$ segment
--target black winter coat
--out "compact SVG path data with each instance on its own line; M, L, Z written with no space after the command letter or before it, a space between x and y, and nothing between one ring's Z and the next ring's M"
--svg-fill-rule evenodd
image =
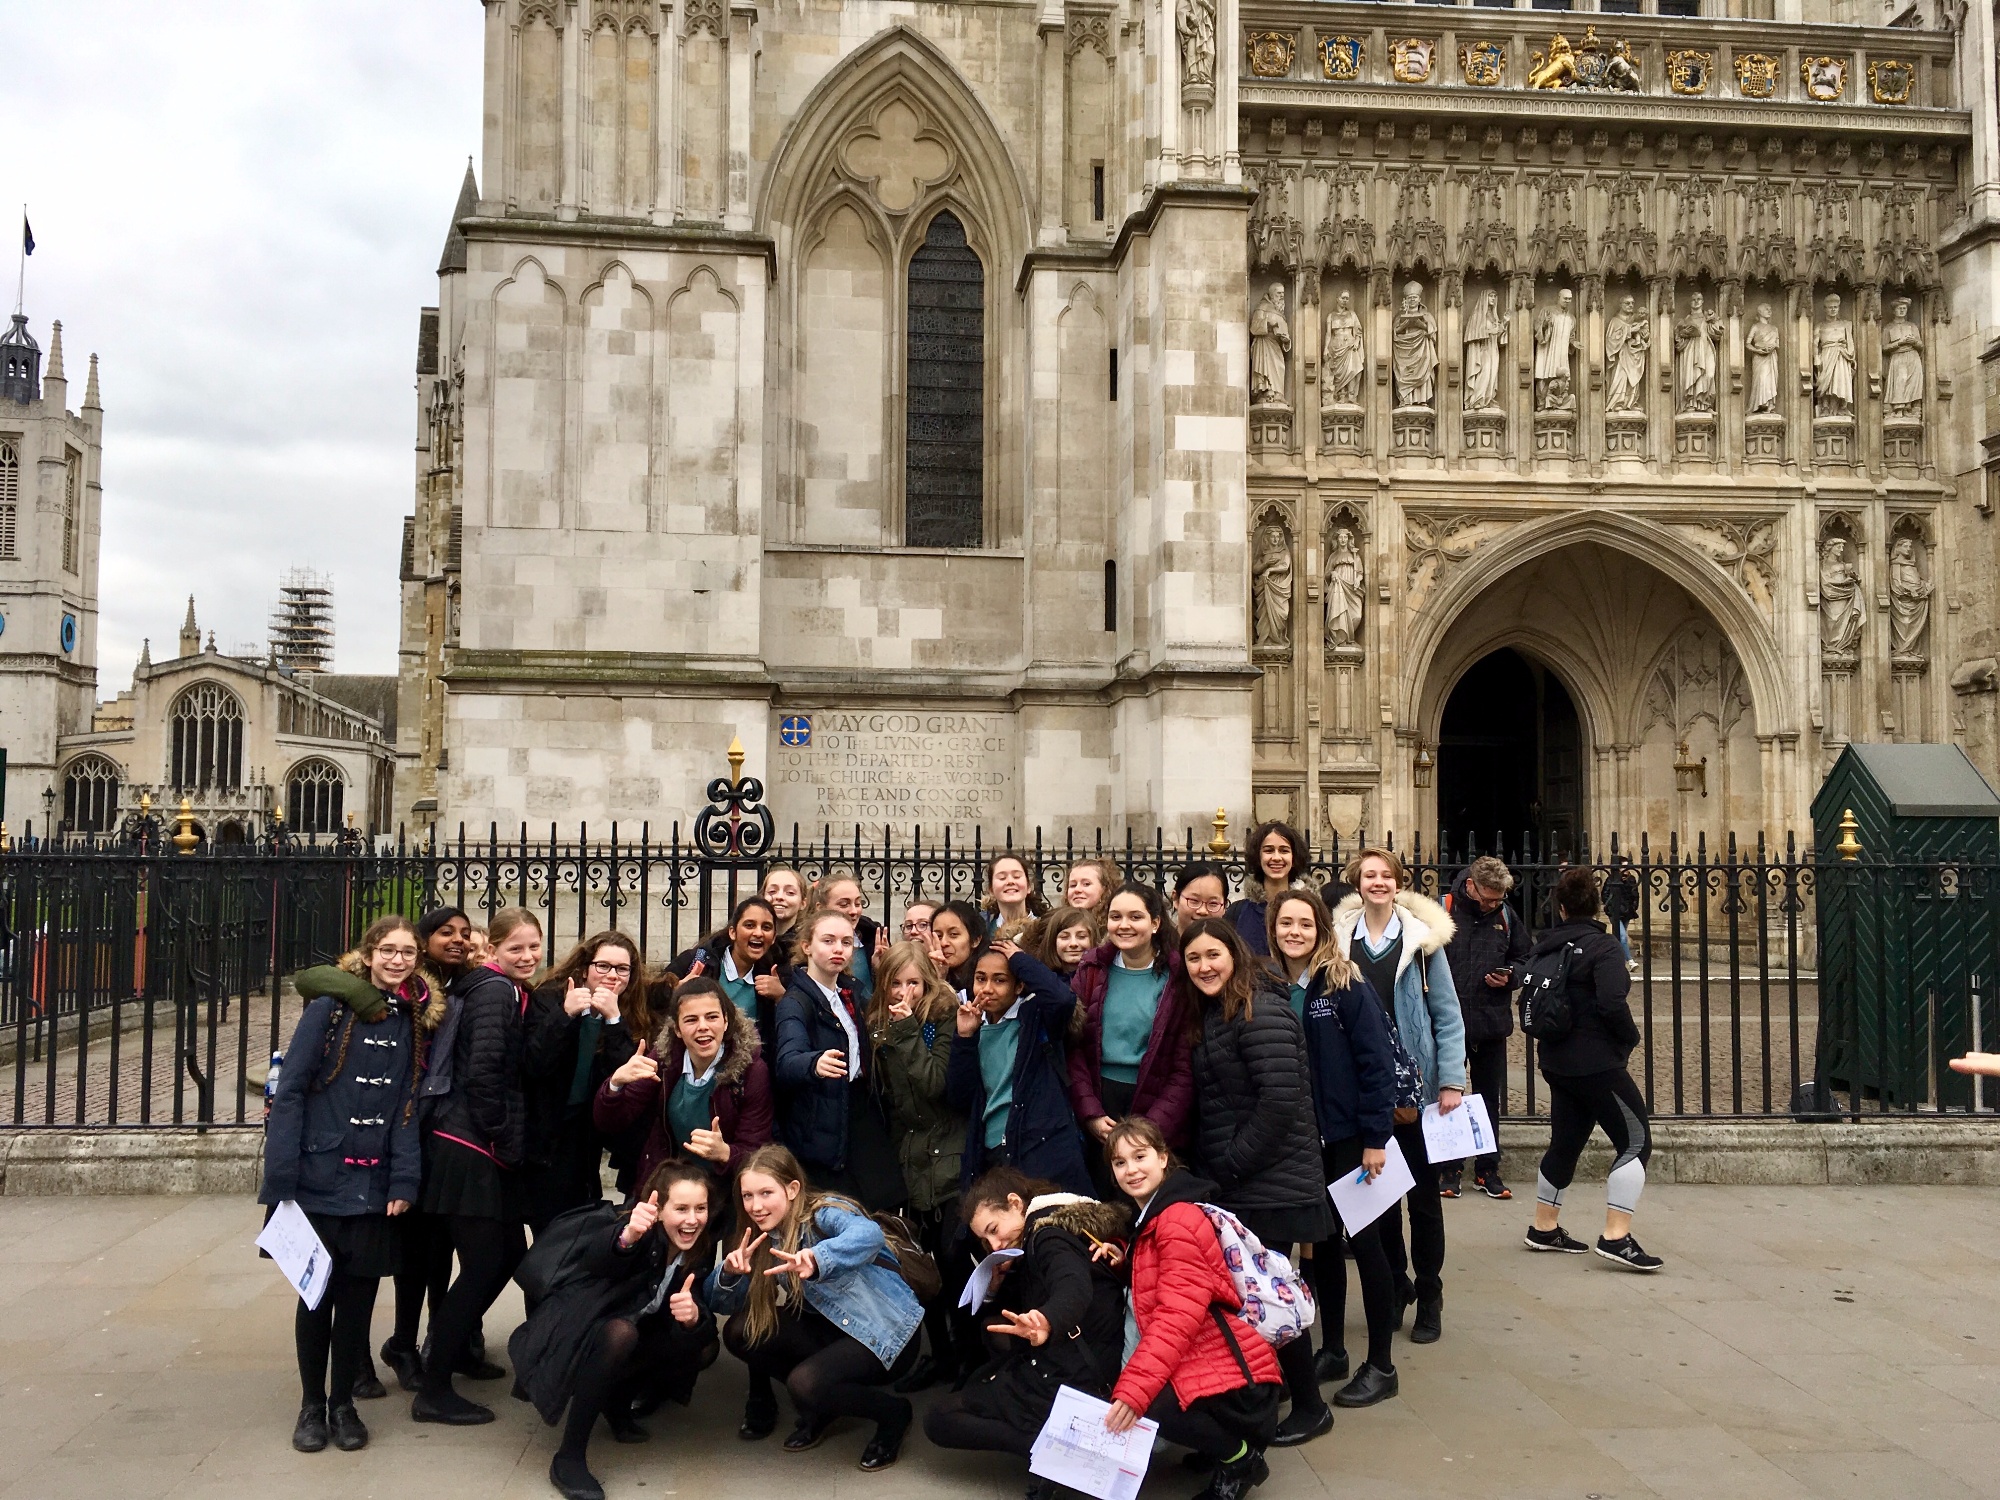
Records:
M1530 938L1523 921L1504 900L1492 913L1483 913L1462 872L1456 879L1444 904L1453 919L1454 932L1444 951L1462 1012L1467 1046L1507 1037L1513 1032L1512 987L1500 990L1486 984L1485 974L1519 965L1530 951Z
M427 1129L489 1152L502 1167L517 1168L525 1162L526 1108L521 1079L525 1035L523 995L515 983L492 968L478 967L460 976L451 986L451 1003L458 1009L450 1059L450 1088L433 1106Z
M589 1117L598 1087L636 1052L636 1041L622 1024L598 1023L579 1103L569 1103L577 1072L579 1044L585 1032L586 1017L568 1015L564 1008L564 986L547 984L533 993L525 1019L523 1066L526 1161L546 1166L554 1157L557 1139L564 1127Z
M1055 1195L1030 1202L1020 1259L1013 1262L1000 1283L996 1300L973 1314L981 1325L1000 1322L994 1307L1020 1313L1038 1309L1048 1318L1052 1335L1039 1348L1012 1336L987 1336L992 1357L970 1377L963 1392L967 1411L1004 1422L1025 1435L1037 1434L1047 1419L1059 1387L1066 1384L1107 1399L1122 1362L1124 1282L1110 1265L1092 1260L1091 1235L1099 1241L1123 1240L1130 1234L1130 1208L1067 1195Z
M1394 1059L1386 1010L1359 972L1344 988L1329 991L1324 971L1314 971L1305 993L1304 1024L1313 1106L1320 1138L1329 1144L1359 1137L1364 1148L1383 1149L1394 1130Z
M1007 962L1019 985L1022 1021L1014 1063L1012 1098L1004 1138L1013 1167L1086 1196L1093 1188L1084 1161L1081 1134L1067 1095L1069 1074L1063 1043L1076 1008L1073 992L1052 970L1025 952L1015 952ZM945 1103L967 1116L966 1146L961 1161L961 1187L968 1187L981 1172L985 1161L984 1120L986 1092L980 1066L978 1032L968 1036L954 1035L945 1084Z
M1559 950L1566 942L1578 943L1582 952L1571 957L1566 988L1573 1020L1572 1029L1561 1041L1538 1047L1538 1062L1545 1077L1576 1077L1622 1068L1641 1038L1628 1005L1630 979L1619 943L1593 921L1569 921L1544 933L1533 948L1533 958Z
M805 965L795 968L786 993L777 1006L776 1053L772 1068L780 1137L807 1168L839 1170L846 1168L850 1089L856 1081L853 1077L821 1078L815 1070L818 1057L829 1049L848 1053L848 1035L833 1012L832 1005ZM854 1000L854 1018L864 1070L871 1058L863 1005ZM850 977L839 975L840 993L852 1001Z
M608 1229L584 1259L584 1275L545 1296L509 1338L508 1350L518 1386L548 1425L557 1424L573 1393L578 1374L597 1328L612 1318L634 1319L652 1299L676 1252L658 1223L629 1250L619 1248L622 1220ZM674 1291L686 1274L693 1273L693 1292L703 1315L694 1327L684 1329L692 1351L717 1341L715 1319L707 1310L704 1283L711 1254L702 1254L701 1264L675 1269ZM698 1360L685 1361L684 1386L668 1393L685 1404L701 1364ZM663 1304L655 1316L672 1317Z
M726 928L710 936L703 944L683 951L668 967L679 979L705 975L721 983L723 958L731 943ZM754 1017L763 1053L767 1060L776 1057L776 1012L779 1001L757 996ZM789 989L794 967L786 956L786 943L781 939L752 968L750 977L768 973L775 975Z
M1206 1009L1190 1055L1195 1085L1198 1142L1205 1170L1219 1188L1217 1203L1249 1221L1253 1229L1261 1216L1306 1214L1331 1226L1302 1025L1290 1006L1288 991L1261 975L1248 1013L1232 1022L1222 1021L1219 1009Z

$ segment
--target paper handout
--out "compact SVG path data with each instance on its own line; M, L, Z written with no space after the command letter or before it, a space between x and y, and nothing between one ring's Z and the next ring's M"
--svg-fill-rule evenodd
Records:
M999 1269L1007 1262L1023 1254L1021 1249L1007 1249L994 1252L980 1261L974 1269L959 1300L959 1306L976 1313L986 1302Z
M1048 1419L1031 1449L1031 1473L1102 1500L1135 1500L1150 1459L1159 1424L1143 1417L1124 1433L1112 1433L1103 1423L1110 1404L1066 1385L1060 1387Z
M1436 1104L1425 1106L1421 1119L1427 1155L1433 1164L1495 1153L1497 1149L1495 1132L1483 1097L1477 1093L1464 1096L1461 1106L1448 1115L1441 1115Z
M333 1259L306 1215L292 1199L279 1204L256 1241L257 1246L269 1254L309 1309L316 1309L323 1297L333 1272Z
M1396 1141L1392 1139L1387 1143L1385 1168L1371 1183L1360 1169L1344 1174L1329 1187L1330 1196L1349 1234L1357 1233L1398 1202L1414 1185L1414 1177Z

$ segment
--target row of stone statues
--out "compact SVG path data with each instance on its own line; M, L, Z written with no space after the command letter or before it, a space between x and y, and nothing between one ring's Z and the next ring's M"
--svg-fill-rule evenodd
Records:
M1291 541L1283 526L1270 522L1260 527L1252 563L1252 642L1258 648L1277 648L1289 646L1294 578ZM1329 546L1325 571L1323 620L1326 646L1338 650L1357 647L1362 629L1365 568L1353 529L1337 526Z
M1858 654L1868 611L1858 562L1851 543L1838 533L1826 536L1821 544L1819 590L1820 631L1823 657L1836 665L1850 665ZM1924 546L1917 538L1906 534L1897 536L1890 546L1888 585L1891 656L1909 661L1923 656L1934 582L1928 577Z
M1695 292L1686 314L1673 324L1673 391L1675 414L1715 414L1719 404L1719 350L1725 324ZM1439 330L1425 303L1420 282L1404 285L1391 330L1393 395L1397 409L1431 409L1435 402ZM1564 288L1534 322L1533 409L1550 413L1576 411L1575 358L1582 345L1572 290ZM1627 294L1605 328L1606 413L1641 413L1652 344L1652 318ZM1499 410L1508 326L1494 290L1479 292L1463 324L1464 411ZM1828 294L1814 335L1812 399L1815 417L1847 417L1854 412L1856 348L1853 325L1842 313L1841 297ZM1891 419L1920 419L1925 385L1922 336L1910 317L1910 298L1897 297L1881 330L1884 413ZM1286 404L1293 343L1281 286L1269 286L1250 318L1252 404ZM1323 405L1359 406L1366 365L1366 339L1350 293L1341 291L1326 316L1323 343ZM1778 415L1781 408L1780 358L1783 341L1769 303L1760 303L1744 338L1748 378L1747 415Z

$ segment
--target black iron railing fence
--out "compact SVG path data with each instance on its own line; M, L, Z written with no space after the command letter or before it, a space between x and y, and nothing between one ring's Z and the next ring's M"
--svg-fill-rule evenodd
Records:
M660 963L714 929L771 864L794 864L808 883L843 870L860 880L873 914L892 924L911 900L979 896L995 852L1019 853L1040 893L1058 900L1068 866L1084 858L1111 858L1127 876L1164 887L1192 859L1220 864L1235 897L1245 889L1242 852L1181 837L1037 832L1025 839L911 830L776 837L758 809L721 816L683 832L532 837L526 832L368 846L355 839L174 852L159 840L48 843L0 849L0 916L9 935L0 974L0 1124L221 1124L258 1119L261 1062L285 1045L297 1009L282 976L341 954L376 916L458 904L476 916L519 903L542 914L553 956L588 933L616 925ZM1858 1118L1889 1110L1935 1115L1990 1108L1985 1091L1945 1066L1950 1056L1992 1044L2000 1025L1991 978L2000 967L2000 868L1945 862L1901 865L1730 841L1720 848L1615 844L1589 865L1631 893L1632 1006L1643 1036L1631 1068L1659 1116ZM1551 890L1567 861L1546 859L1527 841L1500 852L1518 880L1510 903L1531 929L1547 924ZM1511 1039L1507 1116L1540 1116L1546 1105L1527 1042ZM1446 890L1467 856L1440 857L1414 844L1406 854L1415 887L1434 897ZM1337 881L1352 844L1319 852L1309 877L1318 886Z

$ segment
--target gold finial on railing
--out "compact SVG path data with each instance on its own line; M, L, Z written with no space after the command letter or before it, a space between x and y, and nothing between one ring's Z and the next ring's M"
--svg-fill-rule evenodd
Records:
M731 767L731 785L742 781L742 768L746 758L746 753L739 736L733 736L726 756Z
M1218 858L1225 857L1230 852L1231 844L1227 834L1228 820L1225 808L1219 806L1212 821L1214 833L1207 846L1210 853Z
M171 839L179 853L186 855L191 853L201 840L192 827L195 821L190 798L183 796L177 815L177 830Z
M1858 839L1859 825L1852 808L1844 809L1839 825L1841 837L1836 846L1836 852L1841 860L1850 862L1858 859L1864 849Z

